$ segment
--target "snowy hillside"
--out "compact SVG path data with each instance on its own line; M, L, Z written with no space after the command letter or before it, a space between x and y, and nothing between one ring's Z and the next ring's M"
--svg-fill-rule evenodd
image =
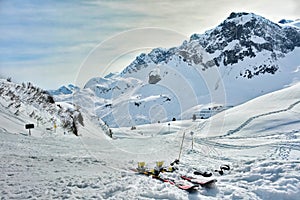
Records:
M175 199L288 199L293 200L298 199L300 192L300 119L300 83L284 89L262 96L218 114L209 119L202 119L149 124L138 126L133 130L127 127L113 129L113 139L108 138L100 128L89 120L85 120L85 126L80 128L82 136L55 134L47 132L41 127L34 129L31 136L27 136L22 120L31 119L26 115L18 116L9 114L6 107L1 106L0 143L1 167L0 184L1 199ZM181 180L180 175L194 176L198 179L217 179L216 186L210 189L200 188L195 193L189 193L169 183L165 183L147 176L137 174L129 169L137 167L137 162L146 161L146 167L153 168L156 161L164 161L166 166L178 156L184 132L185 137L177 171L170 173L161 173L161 177L174 180L187 185L192 183ZM222 175L214 171L224 164L229 165L231 169ZM200 175L194 175L195 171L213 173L211 177L205 178ZM192 131L194 135L194 143L192 148Z
M56 129L62 129L65 133L69 132L78 135L78 126L84 126L83 118L81 112L74 105L63 102L59 103L55 103L53 97L47 92L41 89L34 86L30 83L17 84L6 80L0 79L0 91L1 95L0 100L0 106L2 111L9 116L13 116L21 122L24 129L25 124L29 123L33 123L37 126L42 126L50 131L56 131ZM17 133L21 131L19 130L11 131L11 127L7 126L4 130ZM7 124L8 122L6 117L2 117L1 123Z
M275 130L279 127L283 130L288 130L292 131L292 127L299 123L300 121L297 117L299 114L298 110L300 107L300 82L294 85L286 88L286 89L270 93L255 99L249 101L244 104L235 107L218 114L203 123L197 131L204 133L203 137L229 138L238 132L243 132L238 135L245 135L248 140L249 135L255 136L253 134L255 131L261 135L267 135ZM264 124L261 124L259 118L263 118Z
M168 49L156 48L147 54L143 53L139 56L119 74L115 74L106 77L94 78L86 83L85 89L89 89L99 98L99 102L88 106L94 108L94 112L104 121L112 127L130 126L158 122L165 122L174 119L190 119L193 113L200 112L197 108L206 107L210 104L220 104L225 107L238 105L249 100L267 93L281 89L292 83L299 81L300 73L299 67L300 43L300 29L291 23L275 23L252 13L232 13L228 18L215 28L202 34L193 34L188 41L184 41L182 45ZM183 113L191 113L189 115Z

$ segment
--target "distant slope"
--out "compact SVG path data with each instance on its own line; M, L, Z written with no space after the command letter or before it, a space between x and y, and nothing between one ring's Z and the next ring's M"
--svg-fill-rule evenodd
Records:
M263 135L282 130L287 131L292 131L295 127L300 126L300 82L294 85L281 90L270 93L254 99L218 114L205 121L204 125L199 125L198 131L200 136L207 137L220 138L241 137L242 134L245 138L257 134Z
M59 89L55 90L48 90L49 94L54 95L63 95L72 94L74 92L79 90L80 88L71 84L67 85L69 86L61 86Z

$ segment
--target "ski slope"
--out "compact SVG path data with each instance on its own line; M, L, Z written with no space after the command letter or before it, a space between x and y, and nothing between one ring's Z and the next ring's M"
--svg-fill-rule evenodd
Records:
M109 138L95 122L95 120L85 115L85 126L79 129L79 138L72 134L64 134L63 130L58 128L55 133L41 125L32 130L32 136L28 136L28 132L24 128L24 123L32 122L30 118L22 115L17 117L10 113L4 106L0 106L0 157L0 185L1 199L298 199L300 192L300 97L300 83L257 98L243 104L220 113L207 120L189 120L136 126L135 130L125 127L112 129L113 133L113 139ZM222 164L227 164L231 165L231 170L222 176L215 172L213 177L217 179L216 187L212 189L201 188L195 193L188 193L170 184L161 182L142 175L135 174L129 168L135 168L138 161L145 161L147 167L151 168L155 166L155 161L164 161L166 166L179 156L179 150L184 132L185 136L178 172L162 175L180 181L179 175L192 175L195 170L212 172ZM194 132L194 145L192 150L192 138L190 132Z

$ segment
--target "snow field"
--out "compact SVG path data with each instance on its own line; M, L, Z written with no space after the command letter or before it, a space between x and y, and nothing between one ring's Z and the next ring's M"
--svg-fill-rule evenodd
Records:
M300 98L300 83L282 90L260 97L239 106L235 107L206 120L189 120L136 126L136 131L128 127L113 128L113 139L109 138L102 130L95 118L85 116L85 126L79 129L79 137L69 134L64 135L63 130L58 128L56 133L47 130L45 125L32 130L32 136L28 136L27 130L24 129L24 123L30 122L30 118L24 115L17 117L7 111L1 105L0 144L1 167L0 184L1 188L0 193L1 199L298 199L300 192L300 138L300 130L299 126L300 106L297 102ZM164 161L166 166L179 156L179 150L184 131L186 133L178 171L171 173L165 173L161 175L182 182L180 175L196 176L199 180L204 178L193 174L194 170L213 172L213 178L217 179L216 187L212 189L201 188L195 193L188 193L170 184L161 182L150 177L135 174L130 168L136 168L139 161L145 161L148 168L153 168L156 161ZM221 176L215 171L223 164L229 164L232 169ZM223 116L225 121L220 132L213 130L220 130L219 122ZM194 145L192 150L192 139L190 131L194 131Z

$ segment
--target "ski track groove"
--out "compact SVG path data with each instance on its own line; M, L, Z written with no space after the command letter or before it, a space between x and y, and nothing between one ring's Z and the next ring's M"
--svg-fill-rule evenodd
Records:
M223 148L238 149L248 149L260 147L260 145L247 146L243 145L235 145L225 144L217 142L211 141L207 139L204 139L198 138L194 140L197 142L197 143L206 145L210 146Z
M244 145L235 145L225 144L204 139L195 139L195 140L198 144L202 144L210 146L222 148L235 149L243 150L244 149L249 149L262 147L267 146L278 147L276 148L280 147L291 148L291 149L300 151L300 144L298 143L291 143L287 144L284 142L280 142L273 144L265 143L267 144L255 145L248 146Z
M265 113L261 114L251 117L243 123L240 126L233 130L229 130L227 133L227 134L221 136L209 137L209 139L213 139L222 138L232 135L240 131L246 126L254 120L259 118L262 117L268 116L270 115L277 114L279 113L288 111L292 109L298 104L300 104L300 100L299 100L289 106L288 108L275 111Z

